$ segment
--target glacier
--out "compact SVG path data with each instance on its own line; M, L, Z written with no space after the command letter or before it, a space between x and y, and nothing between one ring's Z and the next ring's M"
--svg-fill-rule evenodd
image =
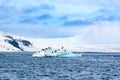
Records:
M68 50L72 51L73 52L120 52L120 45L118 44L119 45L113 44L89 44L82 42L80 42L77 36L70 37L64 38L34 38L19 36L17 36L13 34L2 32L0 30L0 52L14 52L29 51L39 51L39 50L47 47L58 48L62 47L63 46Z

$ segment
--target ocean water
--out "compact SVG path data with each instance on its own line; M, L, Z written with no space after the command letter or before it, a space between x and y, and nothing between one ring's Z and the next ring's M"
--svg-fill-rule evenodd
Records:
M0 53L0 80L120 80L120 53L82 53L83 56L80 58L48 58L50 57L44 58L38 58L32 57L32 53L24 52L20 53Z

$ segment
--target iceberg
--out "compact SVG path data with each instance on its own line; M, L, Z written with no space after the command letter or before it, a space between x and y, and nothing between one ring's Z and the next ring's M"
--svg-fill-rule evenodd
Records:
M54 49L50 47L43 49L40 51L35 52L32 56L35 57L59 57L63 58L61 57L66 58L71 58L69 57L74 58L78 58L82 56L81 54L75 54L70 51L67 50L62 47L61 49Z

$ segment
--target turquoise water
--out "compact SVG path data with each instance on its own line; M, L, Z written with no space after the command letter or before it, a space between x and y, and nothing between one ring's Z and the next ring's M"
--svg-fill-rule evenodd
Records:
M20 53L0 53L0 80L120 80L120 53L81 53L84 55L80 58L48 58L50 57L44 58L38 58L32 57L32 53L24 52Z

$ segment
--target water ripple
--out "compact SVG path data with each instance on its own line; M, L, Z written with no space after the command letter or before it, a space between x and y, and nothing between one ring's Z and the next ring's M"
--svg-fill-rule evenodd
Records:
M80 58L33 58L31 55L33 54L23 54L5 53L0 53L0 80L119 80L120 78L120 56L114 55L94 55L95 54L90 55L86 55Z

